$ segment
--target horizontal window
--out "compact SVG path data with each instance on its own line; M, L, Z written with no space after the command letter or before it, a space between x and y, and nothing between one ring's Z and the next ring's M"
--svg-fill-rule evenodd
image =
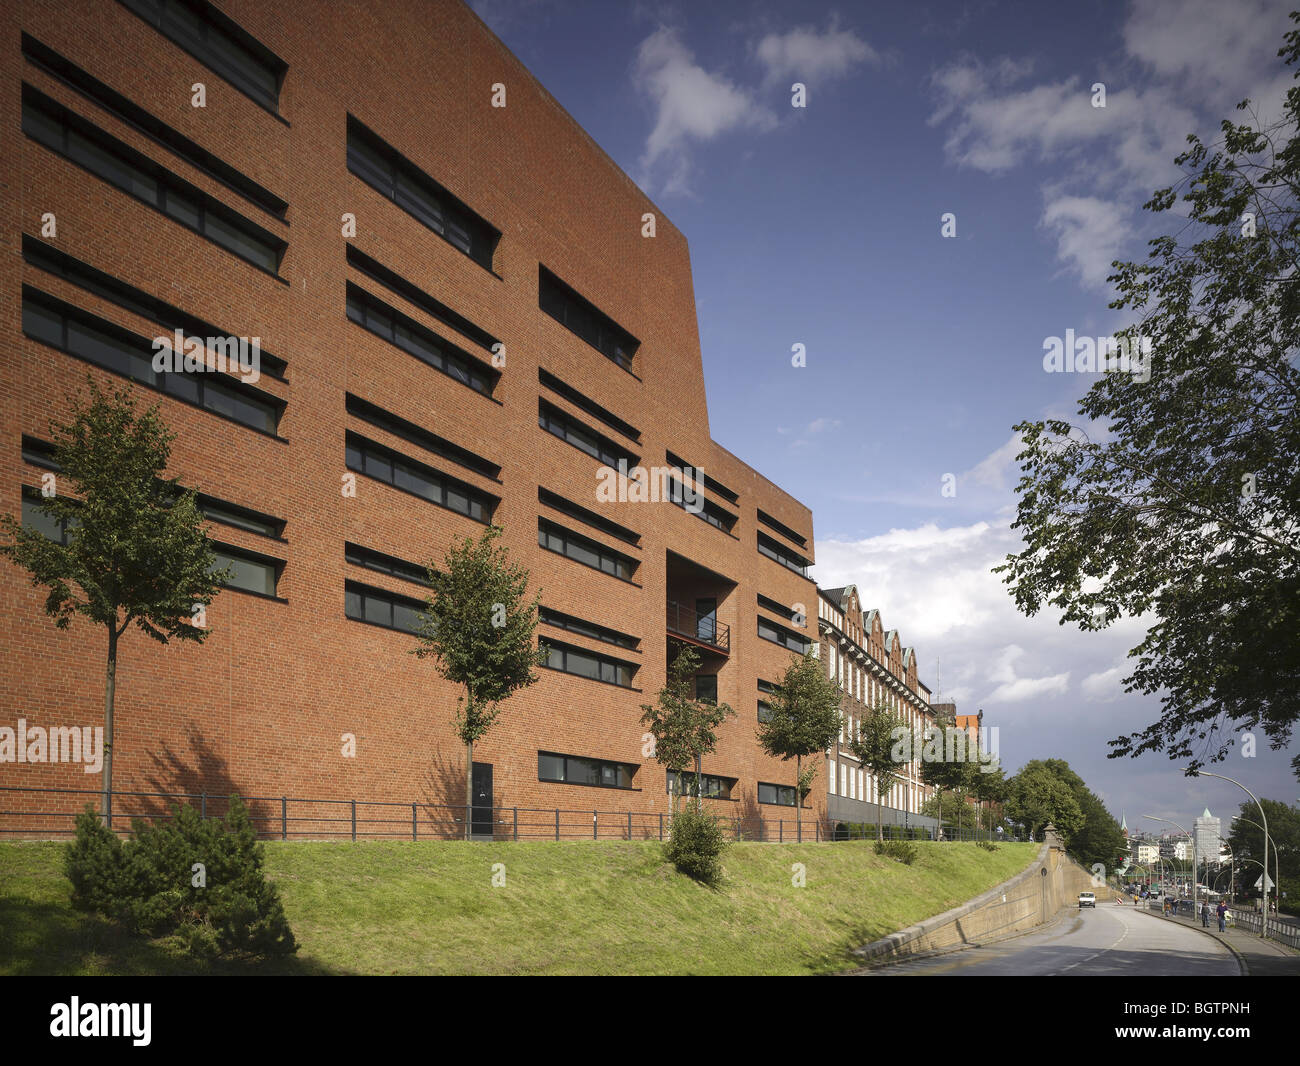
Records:
M254 554L225 544L213 543L213 549L216 559L213 569L217 571L230 566L231 574L224 583L227 587L270 597L276 597L279 576L285 562Z
M288 65L212 5L202 0L120 0L123 4L184 50L192 55L257 103L273 111L278 109L280 88Z
M191 230L266 271L275 274L287 243L227 208L223 204L28 85L23 85L23 130L28 136Z
M763 511L759 508L757 515L759 522L778 532L793 542L798 544L802 547L806 547L807 542L805 538Z
M781 626L775 624L762 617L758 617L758 636L778 644L801 655L805 653L807 647L811 644L810 640Z
M195 498L199 510L208 520L271 538L281 539L286 522L284 520L200 493Z
M757 603L759 607L781 617L797 627L802 623L806 623L806 618L778 601L761 594L757 594Z
M539 519L539 546L565 556L574 561L627 581L631 581L637 567L636 561L611 550L596 542L543 519Z
M716 704L718 699L717 676L713 675L697 674L694 679L695 685L695 700Z
M686 461L670 451L665 452L669 465L685 470L690 469L695 470L695 478L702 478L707 489L712 493L727 500L734 505L738 503L739 496L735 492L706 474L694 464Z
M66 545L69 539L68 534L70 528L76 528L76 520L60 520L46 512L42 506L43 496L38 490L27 486L22 486L21 521L24 528L38 532L50 540Z
M453 196L442 186L350 115L347 127L347 163L351 172L408 212L438 235L485 268L491 270L493 254L500 235L499 231Z
M757 685L758 691L774 695L780 692L780 688L778 684L758 678Z
M640 534L576 504L548 490L539 487L538 496L540 502L549 507L635 546L639 545Z
M545 666L554 670L623 687L631 687L637 669L636 664L606 656L568 645L556 643L547 638L541 638L538 645L547 655Z
M564 613L540 607L540 621L544 624L618 646L630 650L636 650L640 642L638 638Z
M350 543L345 543L345 559L348 563L414 583L424 585L428 585L428 572L424 566Z
M62 469L55 457L55 446L51 443L26 435L22 435L22 457L25 462L37 466L56 471Z
M639 765L540 752L538 756L538 777L540 781L556 782L598 787L630 789L634 787L633 780Z
M348 244L346 254L348 264L453 329L467 337L490 352L499 341L486 331L418 287L353 246Z
M703 798L732 799L732 792L739 779L704 774L700 776L700 787L697 793L696 776L693 772L670 771L666 774L666 790L671 795L695 796L700 794Z
M554 375L539 367L539 381L544 386L567 399L577 407L623 435L639 443L641 435L639 430Z
M759 552L802 576L807 577L807 568L810 564L807 559L788 549L759 531L757 535L757 546Z
M353 433L346 434L346 464L349 469L384 482L484 524L488 523L499 500L460 481Z
M499 374L355 285L347 283L346 316L352 321L427 364L480 393L490 396Z
M624 369L630 371L639 342L629 333L544 267L539 267L539 304L540 308L598 351Z
M198 169L230 188L261 209L283 219L288 203L215 156L202 147L44 44L24 32L22 36L22 50L27 59L51 73L92 101L152 138Z
M345 585L345 614L347 618L409 633L417 633L420 628L420 619L425 607L424 601L391 593L354 582L348 581Z
M23 254L26 262L106 299L131 312L161 324L165 333L172 334L178 327L186 336L227 338L231 335L215 326L32 237L23 234ZM283 380L287 367L285 361L259 348L259 371Z
M667 487L669 501L728 534L739 518L709 500L700 498L702 493L696 481L689 492L682 481L670 474Z
M25 285L23 289L23 328L25 335L113 372L267 434L276 434L284 402L216 372L185 373L153 370L153 343Z
M598 460L605 465L616 468L622 459L630 469L638 463L638 457L543 399L539 399L539 426L549 432Z
M348 392L346 396L346 410L350 414L407 441L452 461L485 477L497 480L501 471L500 466L482 457Z
M796 807L796 796L794 787L758 782L758 803Z
M766 723L771 721L774 713L771 704L761 700L757 701L757 718L760 723Z

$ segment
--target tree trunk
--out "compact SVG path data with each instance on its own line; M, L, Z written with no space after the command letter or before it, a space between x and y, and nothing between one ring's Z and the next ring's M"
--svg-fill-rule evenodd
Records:
M882 816L882 806L883 798L880 778L878 774L873 774L875 779L877 798L877 843L883 842Z
M101 814L104 825L108 827L111 823L112 764L114 740L114 712L118 633L115 621L109 625L109 638L106 671L105 706L105 727L102 782L102 803Z
M467 761L466 766L466 809L465 840L470 842L471 836L473 793L472 783L473 747L473 742L469 740L466 744Z
M802 791L801 756L796 754L796 824L797 842L801 842Z
M697 804L697 814L702 814L702 757L698 752L695 757L695 784Z

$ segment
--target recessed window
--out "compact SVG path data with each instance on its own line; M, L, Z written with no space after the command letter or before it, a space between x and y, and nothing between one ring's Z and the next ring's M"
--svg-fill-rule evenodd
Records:
M540 308L609 359L630 373L639 341L544 267L539 267L539 304Z
M760 723L766 723L771 721L774 713L771 704L761 700L757 701L757 718Z
M213 549L216 559L213 571L230 566L231 574L224 583L226 587L269 597L276 597L279 574L285 564L282 560L275 560L223 544L214 544Z
M23 87L23 131L35 140L76 163L97 176L254 265L275 275L288 243L265 230L88 122L25 83Z
M621 687L630 687L637 668L635 664L568 645L556 643L546 638L541 638L538 646L548 654L544 665L551 669Z
M634 441L640 442L640 431L635 427L546 370L539 367L539 381L543 385L611 428Z
M560 612L542 606L539 610L540 621L544 624L581 635L630 650L636 650L640 642L639 638Z
M798 654L803 655L812 641L782 626L777 625L760 616L757 625L758 636L778 644Z
M346 396L346 407L347 413L400 438L452 461L487 478L497 479L501 471L500 466L425 429L348 392Z
M40 533L48 539L61 544L67 545L69 528L75 528L76 520L66 521L57 519L44 510L42 506L43 497L39 491L23 485L21 507L21 519L23 527Z
M807 568L810 564L809 560L784 547L780 543L760 532L757 535L757 546L760 553L802 576L807 577Z
M635 560L607 548L596 542L543 519L538 520L538 538L539 546L575 561L626 581L631 581L637 567Z
M23 289L23 330L27 336L113 372L267 434L276 434L284 402L217 372L160 372L153 369L154 348L152 342L25 285Z
M759 509L757 515L759 522L773 529L793 542L797 543L802 547L806 547L807 542L805 538L767 513Z
M538 495L540 503L634 546L639 544L640 534L576 504L546 489L539 487Z
M543 399L539 399L539 426L554 435L610 467L618 467L620 461L625 462L629 469L639 462L638 457L587 426L579 420Z
M718 699L717 675L700 674L695 676L695 700L716 704Z
M698 794L705 798L728 800L732 798L732 792L739 779L705 774L700 776L700 788ZM696 786L696 775L692 772L670 771L666 775L666 789L669 794L693 797L697 795Z
M639 765L543 752L538 753L538 777L540 781L574 784L595 787L630 789L635 787L633 781Z
M348 469L384 482L484 524L488 523L499 500L449 476L353 433L346 434L345 460Z
M460 251L488 270L492 269L492 257L501 233L444 188L350 115L347 130L347 163L351 172L409 213Z
M758 803L795 807L796 805L796 792L795 787L758 782Z
M345 585L345 614L347 618L408 633L417 633L420 628L420 619L425 607L423 601L348 581Z
M349 563L417 584L428 585L428 571L424 566L370 549L349 542L345 544L345 559Z
M694 483L691 491L688 495L684 482L670 474L668 478L668 497L670 501L726 533L729 533L739 518L709 500L703 498L699 483L693 478Z

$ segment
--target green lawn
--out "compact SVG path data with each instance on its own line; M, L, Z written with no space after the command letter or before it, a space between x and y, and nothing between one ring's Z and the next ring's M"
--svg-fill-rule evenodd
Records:
M872 843L735 844L725 852L725 882L717 891L699 886L663 863L658 843L561 842L490 844L455 842L267 843L267 871L278 884L300 949L296 959L273 964L206 964L189 960L168 940L140 942L105 922L70 909L70 886L61 872L62 843L0 842L0 974L294 973L299 974L806 974L832 972L853 965L848 950L970 899L1028 866L1038 845L1004 843L996 853L959 843L917 843L921 855L911 868L874 854ZM806 867L806 887L792 885L794 862ZM505 887L492 887L494 863L504 863Z

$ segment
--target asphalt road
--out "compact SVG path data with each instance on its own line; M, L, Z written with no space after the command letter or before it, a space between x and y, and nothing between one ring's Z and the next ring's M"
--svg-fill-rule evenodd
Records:
M932 958L907 961L867 971L880 976L931 975L972 976L1190 976L1217 977L1241 975L1236 958L1224 945L1196 930L1146 913L1132 906L1099 903L1098 908L1066 913L1050 928L993 945L973 948Z

